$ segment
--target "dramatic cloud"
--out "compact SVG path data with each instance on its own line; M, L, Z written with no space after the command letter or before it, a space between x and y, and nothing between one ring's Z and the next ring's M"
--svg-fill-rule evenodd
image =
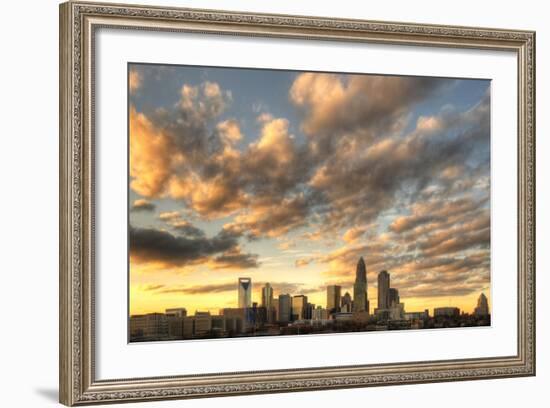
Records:
M160 109L148 115L131 110L130 126L131 140L131 188L139 194L151 198L172 198L180 201L204 219L214 219L240 213L242 224L253 226L264 223L265 213L285 199L297 208L304 199L292 195L301 190L300 184L308 178L307 153L305 146L296 146L287 120L264 115L258 140L241 150L235 147L243 138L239 123L232 118L215 123L231 101L231 93L223 90L216 83L206 82L196 88L185 84L181 89L180 101L171 109ZM265 226L258 225L250 235L264 234ZM286 216L279 213L280 222L286 222ZM293 221L290 229L303 224ZM251 210L248 216L241 212L247 208ZM269 237L277 234L269 232Z
M245 234L250 238L256 238L264 236L273 237L277 237L283 235L296 228L306 225L308 212L308 203L306 197L299 196L292 199L284 199L278 203L269 202L256 204L252 207L251 211L235 217L235 222L226 225L227 229L234 231L240 234Z
M211 238L203 237L192 238L184 236L176 236L166 231L151 229L130 227L130 254L133 263L158 263L168 266L183 266L206 262L213 259L214 263L222 265L226 268L244 268L257 267L258 263L250 262L245 262L239 257L232 258L231 255L236 255L236 251L240 251L238 247L238 240L235 235L223 230ZM255 259L255 255L243 254L251 259Z
M193 167L202 162L213 153L212 149L221 149L228 143L237 141L241 133L235 121L227 121L219 123L215 135L208 135L208 124L215 118L222 114L232 99L231 93L220 89L218 84L207 81L196 87L183 85L180 92L180 99L171 110L161 108L149 115L138 113L133 106L130 111L130 163L131 189L148 198L183 195L194 186L184 184L184 178L201 177L193 172ZM209 138L217 139L209 143Z
M463 113L446 109L434 120L441 123L436 135L431 128L427 130L418 126L411 132L401 137L386 137L375 140L362 150L358 150L358 146L361 142L351 138L333 153L328 160L318 167L309 183L311 187L323 192L331 204L323 223L324 227L338 229L365 224L373 221L385 210L394 206L397 201L413 200L430 184L445 190L450 190L449 179L438 176L447 169L459 163L463 164L462 177L466 178L477 171L488 158L489 123L488 108L489 101L486 97L482 102L471 110Z
M178 162L178 155L173 155L175 146L173 142L163 131L159 129L143 114L136 111L132 106L130 112L130 175L131 179L130 186L136 193L149 198L160 197L165 185L169 180L172 175L172 163Z
M378 271L385 269L389 271L395 284L403 296L415 297L457 295L468 294L485 288L489 280L490 254L490 215L486 199L462 198L446 202L438 207L434 202L416 204L412 206L414 214L405 218L399 217L390 226L390 232L371 237L363 244L347 245L317 258L318 262L328 264L330 268L326 275L333 276L338 275L352 277L357 259L361 256L365 257L370 282L375 282Z
M131 261L169 266L204 265L213 270L259 267L258 255L247 253L247 245L277 246L282 252L305 245L317 248L314 257L303 254L288 259L286 266L297 273L307 273L311 268L295 269L315 262L323 276L349 284L353 279L358 258L366 257L369 282L374 282L379 271L387 268L403 296L440 296L466 294L486 287L489 277L490 251L490 89L472 105L439 102L458 82L442 78L403 77L306 73L297 75L288 92L288 105L295 109L299 122L290 123L297 116L276 117L263 105L245 118L231 118L233 94L213 81L176 86L177 102L145 113L130 109L130 173L132 190L147 200L166 199L173 207L158 216L170 232L155 229L131 228ZM221 232L210 238L196 225L212 221ZM298 284L287 292L320 290L316 287Z
M145 199L138 199L133 202L133 203L131 207L131 211L147 211L149 212L154 210L156 206L152 203L149 201Z
M375 132L383 135L390 131L401 130L403 123L413 104L424 99L449 82L433 78L411 77L352 75L305 73L298 76L290 90L290 100L305 113L305 119L302 125L305 133L315 138L321 135L330 135L336 132L359 132L368 138L373 137ZM324 138L321 143L337 143Z

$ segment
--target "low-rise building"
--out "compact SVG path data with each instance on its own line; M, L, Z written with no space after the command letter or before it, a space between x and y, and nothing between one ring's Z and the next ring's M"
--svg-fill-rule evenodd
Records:
M221 315L216 315L211 317L212 321L212 330L220 331L225 332L226 330L226 321L225 316Z
M148 314L130 316L130 335L131 339L160 339L168 336L168 318L165 314L159 313L150 313Z
M460 315L460 309L456 307L437 307L439 308L434 308L434 317L459 317Z
M209 312L201 312L197 311L193 317L194 323L194 335L199 336L207 333L212 330L212 317Z
M194 322L192 317L168 317L169 330L168 337L178 339L191 338L193 337L194 329Z
M405 312L403 318L406 320L424 320L429 318L429 313L427 309L425 311L421 312Z
M332 313L331 315L335 321L352 321L354 316L353 313L349 313L340 312L336 313Z
M321 306L317 306L316 308L312 310L312 320L327 320L328 318L328 310L324 308Z
M232 330L234 328L236 333L244 333L250 325L249 321L250 319L251 309L245 308L223 308L220 312L226 319L226 325L228 320L229 319L233 319L231 323Z

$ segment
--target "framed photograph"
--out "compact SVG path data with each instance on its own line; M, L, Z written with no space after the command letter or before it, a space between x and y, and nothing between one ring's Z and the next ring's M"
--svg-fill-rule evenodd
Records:
M60 401L67 405L138 401L535 375L535 32L445 26L77 2L60 5Z

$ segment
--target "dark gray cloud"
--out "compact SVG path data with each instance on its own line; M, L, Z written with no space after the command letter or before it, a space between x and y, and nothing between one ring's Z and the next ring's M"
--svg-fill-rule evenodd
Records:
M130 227L129 235L130 253L134 262L157 262L168 265L177 266L182 266L194 264L198 262L205 262L223 254L231 254L238 250L238 236L224 230L220 231L217 235L211 238L204 237L194 238L173 235L170 232L148 228L140 228ZM256 267L258 264L238 262L232 265L230 257L226 257L224 266L228 268L251 267ZM255 255L247 254L252 260Z

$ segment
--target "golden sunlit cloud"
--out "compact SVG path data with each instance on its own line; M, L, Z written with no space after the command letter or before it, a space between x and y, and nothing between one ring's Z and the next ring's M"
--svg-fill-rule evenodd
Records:
M131 207L131 211L151 211L155 209L155 205L149 201L145 199L135 199Z
M149 119L143 114L136 111L134 107L130 107L130 166L131 188L140 195L147 197L155 197L161 195L165 184L169 180L172 175L172 163L177 159L177 155L174 155L174 147L171 141L161 130L157 129Z

